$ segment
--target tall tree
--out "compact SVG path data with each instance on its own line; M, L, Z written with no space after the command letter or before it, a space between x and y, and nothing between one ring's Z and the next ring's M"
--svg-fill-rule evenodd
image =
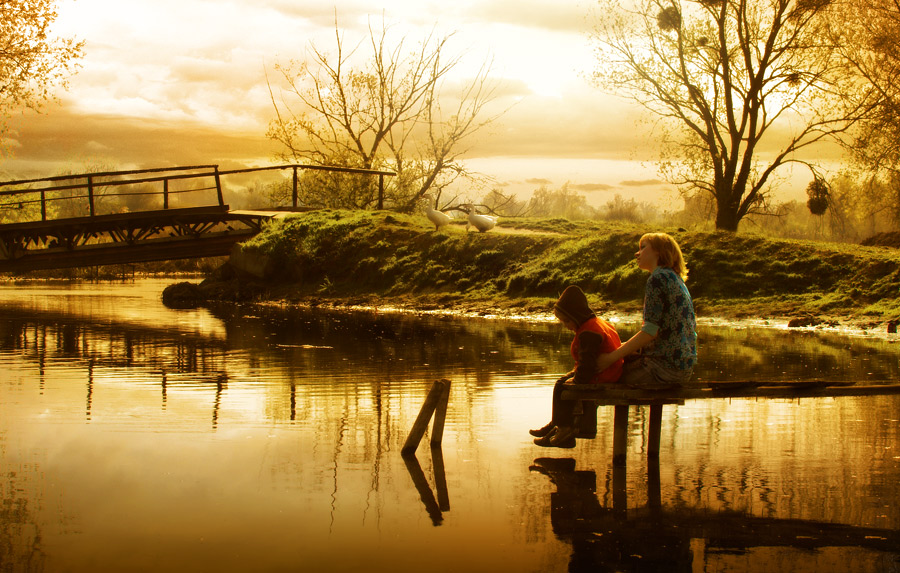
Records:
M839 27L848 40L840 44L840 49L878 96L877 104L866 118L858 124L849 146L865 175L863 187L871 200L881 204L882 208L892 213L895 225L900 224L900 47L897 42L900 37L900 0L853 0L844 4Z
M845 59L835 51L835 39L830 33L831 0L638 0L634 11L615 0L601 0L601 17L594 35L598 49L598 69L593 78L600 87L635 100L662 120L665 175L687 196L708 195L716 202L715 228L734 232L745 215L767 211L769 195L782 167L797 162L807 165L815 176L818 171L812 146L844 133L867 112L872 100Z
M77 41L73 38L57 38L52 35L51 28L58 15L55 0L0 0L0 136L7 130L6 121L13 112L22 109L40 110L48 100L53 100L53 87L66 88L68 79L75 70L79 60L83 55L83 41Z
M468 83L452 95L447 87L450 74L461 63L461 56L444 57L450 36L440 38L431 33L409 52L404 38L394 40L390 26L369 27L369 37L349 50L336 23L334 52L330 53L311 45L311 61L292 61L286 66L275 66L287 84L286 97L279 102L273 94L272 101L276 114L269 127L268 135L284 146L283 157L288 160L370 169L392 169L398 175L387 180L386 197L391 207L400 210L412 210L426 193L437 194L454 179L468 174L460 161L468 139L495 118L483 116L494 95L494 90L488 81L489 65L482 66ZM316 198L318 203L330 206L366 208L374 205L376 198L372 185L342 176L330 175L331 181L324 181L321 174L310 173L327 193ZM370 52L360 59L364 45Z

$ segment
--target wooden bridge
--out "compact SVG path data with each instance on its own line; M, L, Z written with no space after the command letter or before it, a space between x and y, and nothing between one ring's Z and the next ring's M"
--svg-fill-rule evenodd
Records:
M265 221L293 212L310 210L298 205L299 170L320 170L378 177L378 208L383 207L384 177L395 174L387 171L306 165L286 165L234 170L220 170L216 164L166 168L101 172L36 179L0 182L0 272L17 272L42 269L65 268L227 255L235 243L244 241L260 231ZM292 170L292 205L257 209L233 210L225 202L222 179L227 176L274 170Z

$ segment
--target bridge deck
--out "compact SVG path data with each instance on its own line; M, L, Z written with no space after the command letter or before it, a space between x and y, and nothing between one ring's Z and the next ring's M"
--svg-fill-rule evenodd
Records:
M284 216L289 212L270 210L230 210L227 205L112 214L0 225L0 272L107 265L150 261L227 255L235 243L248 239L261 229L263 221Z

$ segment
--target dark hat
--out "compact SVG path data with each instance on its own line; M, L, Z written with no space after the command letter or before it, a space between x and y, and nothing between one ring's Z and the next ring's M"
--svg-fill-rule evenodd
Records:
M554 310L566 317L579 326L589 319L596 316L589 305L585 293L578 287L573 285L566 288L554 306Z

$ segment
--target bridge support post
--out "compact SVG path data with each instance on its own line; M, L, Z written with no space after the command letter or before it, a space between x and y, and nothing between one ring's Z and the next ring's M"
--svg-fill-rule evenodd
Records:
M298 175L298 167L293 165L292 191L292 205L295 209L298 205L299 180Z
M379 185L378 206L378 210L382 210L384 201L384 175L379 173Z
M221 184L219 171L218 166L214 166L214 174L219 205L224 207L224 199Z
M91 217L95 216L94 191L93 181L93 177L89 176L87 177L88 184L88 192L89 208L89 212Z

